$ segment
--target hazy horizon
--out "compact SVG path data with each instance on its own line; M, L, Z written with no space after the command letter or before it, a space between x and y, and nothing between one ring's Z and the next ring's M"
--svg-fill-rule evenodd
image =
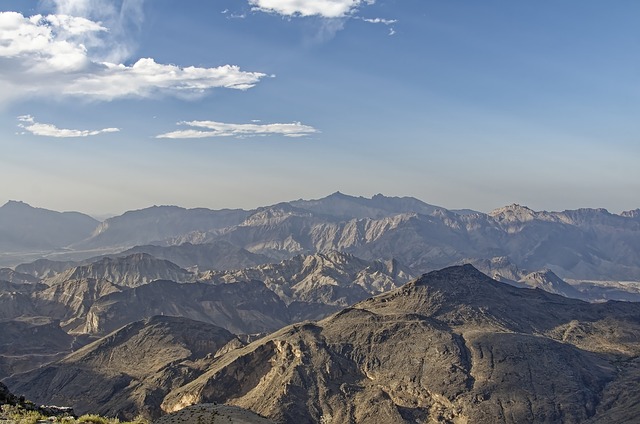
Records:
M6 201L0 201L0 207L10 202L20 202L25 203L34 208L45 209L60 212L79 212L90 216L98 220L102 220L121 215L125 212L144 209L152 207L169 206L175 206L187 209L204 208L215 210L222 209L236 209L253 210L262 207L266 207L285 202L291 202L299 200L318 200L336 193L334 192L319 197L309 198L305 198L301 197L293 199L279 200L268 203L243 206L228 206L220 205L215 207L211 207L203 205L191 205L187 206L175 203L151 204L145 206L128 208L116 211L97 211L91 212L79 209L59 208L58 209L30 203L19 199L9 199ZM446 205L437 204L413 196L393 195L382 193L376 193L372 195L355 195L338 191L340 193L352 197L359 197L370 199L376 195L382 195L386 197L409 197L417 199L433 206L441 207L450 210L471 210L487 214L497 209L514 204L529 208L535 211L561 212L567 210L582 209L580 208L544 209L537 208L530 205L513 202L497 205L490 209L486 210L470 207L449 207ZM618 214L638 208L617 211L604 208L609 212L613 214ZM597 209L602 208L601 206L585 206L586 209Z
M297 1L237 0L174 2L166 0L5 0L0 7L0 205L11 199L54 210L75 210L101 216L163 204L193 207L248 209L300 198L320 198L337 191L356 196L409 196L450 209L467 208L485 212L516 202L538 211L601 207L615 213L640 207L635 194L640 192L638 70L640 59L634 52L640 32L636 21L640 4L628 1L611 4L578 1L522 3L486 2L400 2L393 0L301 0Z

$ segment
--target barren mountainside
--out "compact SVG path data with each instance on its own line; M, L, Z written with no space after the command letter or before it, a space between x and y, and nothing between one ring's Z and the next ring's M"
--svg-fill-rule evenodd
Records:
M230 332L216 326L183 318L160 316L130 324L48 366L8 379L6 383L17 392L38 403L64 405L73 405L75 413L93 413L130 419L141 413L154 418L160 414L159 406L165 394L199 375L212 359L215 353L231 342L242 345Z
M200 276L201 280L220 283L254 280L262 281L288 304L297 301L332 305L347 306L368 297L397 287L412 278L412 271L393 260L385 261L366 261L349 254L333 251L311 255L299 255L281 262L237 270L209 272Z
M181 282L194 280L194 275L169 261L156 258L145 253L136 253L123 257L107 257L92 263L71 268L44 280L48 285L55 285L70 280L79 280L88 278L106 280L124 287L136 287L149 282L160 279L166 279Z
M553 295L540 290L519 289L494 281L468 265L430 273L400 288L360 303L320 322L293 325L222 357L197 379L170 393L161 405L166 412L199 402L223 402L247 408L276 420L300 423L329 422L359 422L544 423L598 421L599 417L614 416L622 422L633 422L638 412L637 403L629 410L628 396L638 399L638 388L628 393L628 381L639 376L633 359L640 351L640 305L623 303L590 304Z

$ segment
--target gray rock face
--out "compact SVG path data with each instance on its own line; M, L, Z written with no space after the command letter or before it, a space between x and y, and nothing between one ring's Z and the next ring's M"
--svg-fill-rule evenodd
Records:
M127 256L114 258L107 257L87 265L78 266L67 270L43 281L50 285L55 285L70 280L95 279L106 280L123 287L136 287L155 280L166 279L181 282L192 281L194 278L193 274L166 260L157 259L150 255L143 253L138 253Z
M20 264L14 268L16 271L24 274L28 274L39 279L43 279L52 277L69 269L80 265L79 263L71 261L54 261L46 259L39 259L29 263Z
M345 307L376 294L398 287L412 278L412 271L393 260L385 261L366 261L349 254L333 251L311 255L299 255L293 258L276 263L238 270L204 273L199 279L216 283L224 283L253 280L263 281L267 287L280 296L286 303L301 302L324 304Z
M112 293L120 292L124 289L106 280L99 280L91 278L86 278L78 280L67 280L37 292L32 296L37 309L41 314L62 320L61 326L67 331L71 333L77 333L83 330L90 307L100 298Z
M18 272L13 270L9 268L0 268L0 281L5 281L13 283L39 283L40 281L39 279L31 275Z
M178 316L217 325L237 334L248 334L270 332L282 327L290 322L287 307L281 299L261 282L255 281L233 284L216 285L200 283L181 284L171 281L160 280L131 289L103 296L94 303L87 314L86 322L82 332L93 334L105 334L132 322L157 315Z
M210 270L223 270L247 268L271 262L271 258L261 255L255 254L224 241L217 241L212 243L198 244L187 243L171 246L157 246L151 245L137 246L121 253L119 256L125 256L137 253L145 253L151 255L156 258L170 261L183 268L189 269L196 268L201 271Z
M219 327L182 318L164 316L133 323L87 346L48 366L7 379L7 383L15 392L24 394L34 402L48 404L71 405L78 414L93 413L130 419L141 413L154 419L160 415L159 405L166 393L194 378L210 363L217 351L235 339L231 333Z
M633 407L633 414L640 408L628 400L640 396L640 389L634 387L631 393L621 394L638 375L635 357L640 353L640 305L624 303L591 304L550 294L541 290L519 289L494 281L470 266L459 266L428 274L400 288L367 300L319 322L293 325L223 356L198 378L169 394L161 405L166 412L175 411L194 403L209 402L227 403L250 409L274 420L299 423L332 422L378 423L383 422L517 423L598 422L598 417L619 417L623 407Z

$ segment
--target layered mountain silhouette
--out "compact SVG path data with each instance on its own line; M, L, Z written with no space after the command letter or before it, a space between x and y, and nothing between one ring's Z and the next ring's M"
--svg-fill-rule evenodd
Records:
M0 208L0 263L16 267L0 269L0 376L12 392L42 403L74 406L78 413L89 412L131 418L140 413L153 418L197 405L209 418L223 411L231 416L290 423L387 422L511 423L530 422L632 423L640 413L640 341L640 304L606 300L640 301L640 216L637 209L616 215L600 208L557 212L535 211L515 203L486 214L468 210L452 211L408 197L353 197L338 192L321 199L285 202L248 211L196 209L162 206L128 212L100 223L83 214L46 211L13 201ZM198 408L165 419L182 419ZM19 257L36 261L18 264Z
M374 196L370 199L335 193L322 199L286 202L249 211L233 210L186 209L172 206L158 206L126 213L99 224L86 216L71 214L74 230L66 222L65 230L51 235L51 230L34 231L27 238L3 237L2 249L8 252L24 249L30 236L49 241L40 243L38 249L72 246L64 255L73 255L73 249L123 250L142 245L185 246L162 252L157 248L136 248L135 252L150 253L176 262L185 267L198 266L199 270L239 268L260 264L265 256L276 261L299 255L335 250L350 253L367 260L397 259L419 273L451 265L465 258L486 259L505 256L520 268L534 270L549 269L562 278L601 280L640 280L640 222L635 211L612 214L603 209L582 209L559 212L534 211L524 206L510 205L486 214L465 210L454 212L407 197ZM36 222L43 227L40 215L59 217L67 215L32 208L27 205L11 202L1 208L6 212L0 214L0 229L24 228L27 222ZM236 250L227 261L220 252L217 259L207 259L206 247L195 249L194 245L232 243L220 250ZM32 212L24 214L7 213L17 208ZM87 258L87 252L78 252L78 257Z
M86 215L76 212L56 212L44 209L32 207L25 203L16 201L10 201L0 208L0 250L7 252L36 251L48 250L61 248L89 237L99 223L98 221Z
M145 209L127 212L122 215L107 219L97 226L90 237L75 244L75 248L92 248L109 246L128 247L147 244L193 232L223 228L239 224L249 213L242 210L220 210L216 211L204 208L188 209L172 206L155 206Z

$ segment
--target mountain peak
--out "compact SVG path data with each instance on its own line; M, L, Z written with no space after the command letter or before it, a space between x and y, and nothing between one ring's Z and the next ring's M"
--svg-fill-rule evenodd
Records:
M488 215L501 221L507 221L511 222L518 221L522 222L525 221L530 221L536 218L536 212L526 206L518 205L520 204L513 203L513 204L496 209L490 212Z
M10 200L2 206L3 210L4 208L9 209L33 209L33 207L22 201Z
M638 208L636 209L622 212L620 215L627 218L636 218L634 219L640 218L640 208Z

